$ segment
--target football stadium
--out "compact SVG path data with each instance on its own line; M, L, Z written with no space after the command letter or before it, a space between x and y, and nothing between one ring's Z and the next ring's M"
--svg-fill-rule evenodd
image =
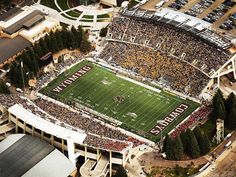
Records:
M120 126L149 138L152 140L156 141L160 132L167 133L171 130L199 106L199 104L189 100L178 97L154 87L147 88L147 86L136 81L132 82L124 77L118 75L104 67L100 66L88 61L83 61L62 73L45 88L41 92L63 102L68 102L82 105L103 114L111 118L106 120L116 123Z
M29 134L47 142L56 147L64 153L74 165L79 165L78 170L82 177L99 177L112 176L117 167L129 165L134 167L132 163L138 159L138 155L147 152L161 152L163 138L168 134L173 138L178 136L182 133L206 122L212 109L212 104L211 100L216 91L221 85L223 76L234 82L236 78L236 43L232 36L224 35L211 28L212 24L199 18L168 8L145 10L139 7L147 2L142 1L131 8L123 7L112 17L112 21L107 27L107 34L103 37L97 37L94 33L99 35L100 31L91 28L90 31L79 31L86 36L76 38L80 43L80 48L72 48L68 45L52 52L53 48L49 48L50 59L45 67L35 74L33 79L28 84L30 88L25 88L24 78L30 77L30 72L22 71L29 60L21 61L21 58L15 63L20 72L13 75L16 76L22 75L22 82L23 88L14 88L14 94L0 94L0 140L5 139L10 133L20 133ZM64 44L62 38L70 38L69 43L73 43L72 32L70 28L74 23L67 25L68 30L64 31L58 26L63 33L52 38L47 38L50 33L39 33L47 36L46 41L53 38L53 44ZM37 42L33 45L42 45L42 49L47 49L47 41ZM81 45L91 45L91 50L82 52ZM55 11L50 15L50 8L47 15L55 17ZM88 36L92 38L90 42L86 41ZM143 171L141 164L139 171Z

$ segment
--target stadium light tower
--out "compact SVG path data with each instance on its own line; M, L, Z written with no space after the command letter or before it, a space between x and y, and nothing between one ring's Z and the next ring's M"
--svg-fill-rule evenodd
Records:
M23 87L23 91L25 91L25 85L23 71L23 62L21 60L21 71L22 77Z

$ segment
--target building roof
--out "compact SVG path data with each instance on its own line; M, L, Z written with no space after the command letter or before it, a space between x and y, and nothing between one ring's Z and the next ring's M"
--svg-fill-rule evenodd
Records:
M14 8L13 8L9 10L1 15L0 16L0 21L8 21L9 20L23 11L21 8L16 7Z
M55 149L54 151L53 151L36 165L24 174L22 177L65 177L69 176L72 172L76 170L76 168L69 159L68 159L59 151Z
M46 144L47 143L40 140L40 139L25 135L13 144L0 154L0 161L1 177L16 177L21 176L44 158L51 152L54 150L54 147L50 145Z
M39 15L37 15L35 16L27 21L27 22L24 23L23 26L29 28L31 27L36 23L46 18L43 17L45 16Z
M0 38L0 63L2 63L6 61L8 59L20 52L26 48L31 46L31 43L27 40L24 38L20 36L18 36L16 37L11 39L5 38Z
M69 176L76 168L63 154L52 146L43 141L38 138L33 137L29 135L15 134L17 135L11 135L1 142L0 143L0 147L1 151L0 156L1 161L0 161L1 177L17 177L21 176L28 177L61 177Z
M42 12L38 10L35 10L33 11L19 20L14 23L3 30L5 32L11 35L12 34L13 34L18 31L25 26L23 25L26 24L34 24L36 23L43 18L43 17L43 13ZM42 17L38 18L39 17L35 18L37 16L42 16Z

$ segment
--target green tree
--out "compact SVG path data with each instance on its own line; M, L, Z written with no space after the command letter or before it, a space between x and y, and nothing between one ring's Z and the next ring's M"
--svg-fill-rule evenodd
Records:
M234 93L232 92L228 97L225 102L225 105L227 113L228 114L225 121L225 125L226 127L230 127L232 125L230 125L232 120L230 116L229 115L229 114L233 108L236 108L236 97Z
M162 152L165 152L166 151L168 142L170 138L168 134L165 136L165 138L163 142Z
M136 5L138 3L134 0L130 0L128 4L128 9L130 9Z
M203 145L201 153L204 155L208 153L210 150L210 146L211 148L210 142L208 137L204 132L203 135Z
M60 31L56 31L55 34L56 40L58 47L59 50L65 49L64 48L62 36L62 32Z
M233 92L231 93L230 94L226 100L225 103L225 105L227 112L231 112L229 111L234 107L236 107L236 97L234 93Z
M188 145L188 138L186 130L184 133L183 131L180 135L181 141L183 145L184 151L186 154Z
M190 157L195 158L199 157L200 153L200 149L196 138L193 132L189 129L186 132L188 137L187 146L187 153Z
M37 54L39 57L40 58L46 53L43 53L41 46L39 44L35 44L33 48L33 49L36 55Z
M14 84L17 82L17 75L21 74L19 73L17 73L17 64L15 61L11 63L9 73L8 71L7 75L11 83Z
M63 46L64 44L63 48L69 48L69 44L68 35L68 31L64 29L64 30L61 31L62 34Z
M51 42L51 52L55 53L59 51L59 49L56 38L56 36L54 33L50 36Z
M166 157L167 159L171 160L175 159L173 148L174 142L170 136L168 134L165 138L164 142L163 151L164 153L165 151Z
M12 0L2 0L4 7L9 6L12 2Z
M80 51L84 53L86 53L90 51L91 49L91 44L90 43L85 36L83 36L80 47Z
M99 33L100 37L106 37L108 29L107 25L106 27L105 27L100 30L100 35Z
M194 133L198 143L200 150L201 155L204 155L208 153L210 149L210 146L209 141L207 137L208 136L204 136L204 135L200 128L198 127L197 126L194 130ZM206 137L207 139L205 139Z
M1 80L0 81L0 93L6 94L10 94L9 88L7 87L5 82Z
M38 58L39 58L35 53L35 55L32 59L32 65L31 70L33 73L36 78L37 76L37 74L39 70Z
M77 33L78 34L77 37L78 46L80 47L82 39L85 34L84 35L84 31L82 27L83 26L78 26Z
M183 156L184 150L182 142L179 136L177 136L174 140L173 142L172 149L174 157L174 160L181 160L182 156Z
M76 49L80 47L80 42L82 41L79 41L79 31L73 26L72 25L71 31L73 35L73 40L71 44L72 49Z
M227 118L228 122L228 127L231 131L232 130L236 129L236 109L234 106L230 111Z
M40 39L39 44L42 50L42 53L45 54L49 52L49 49L47 44L45 38L41 38L43 39Z
M128 176L126 172L126 171L123 166L119 166L119 168L118 168L114 177L128 177Z
M210 116L213 121L215 122L216 119L220 118L225 120L226 119L226 115L225 100L222 93L220 89L216 92L216 93L213 98L213 109Z
M20 57L20 60L23 61L24 64L29 68L31 68L31 59L27 52L23 52Z

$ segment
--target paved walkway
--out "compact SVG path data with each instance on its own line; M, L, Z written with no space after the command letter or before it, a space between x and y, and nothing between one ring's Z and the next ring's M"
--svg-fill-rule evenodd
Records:
M137 147L133 149L132 155L136 156L132 159L131 159L130 163L127 163L125 167L126 168L128 172L128 176L131 177L146 177L145 173L143 171L143 167L141 163L139 162L139 158L142 154L150 152L154 151L153 150L153 149L149 147L147 147L142 151Z
M61 12L57 12L57 11L53 9L40 4L40 0L35 4L32 6L36 8L38 8L37 9L47 13L47 14L53 18L54 18L61 22L70 25L68 26L72 26L72 25L76 27L80 26L84 26L92 30L99 30L104 27L108 25L110 22L108 21L101 22L97 22L97 15L107 14L109 13L110 14L117 13L118 10L114 8L100 9L98 9L98 5L96 6L92 5L86 6L81 5L81 6L74 7L70 9L63 11L57 2L57 0L54 0L54 2L57 7L60 11ZM72 10L77 10L83 13L78 17L75 17L71 16L66 13L64 13ZM91 15L95 17L92 20L91 18L91 22L85 22L81 21L81 20L84 15ZM111 18L107 18L103 20L109 20L111 21ZM84 18L83 18L85 20L89 20Z
M172 168L176 166L176 164L177 164L182 167L185 167L192 164L197 167L197 166L205 164L209 161L208 160L206 157L200 157L196 159L186 160L182 161L178 161L166 160L161 157L161 156L157 154L159 153L151 152L150 153L146 153L144 154L139 158L141 162L141 164L143 164L147 170L151 169L153 166L157 167L161 167L168 168L168 167Z

